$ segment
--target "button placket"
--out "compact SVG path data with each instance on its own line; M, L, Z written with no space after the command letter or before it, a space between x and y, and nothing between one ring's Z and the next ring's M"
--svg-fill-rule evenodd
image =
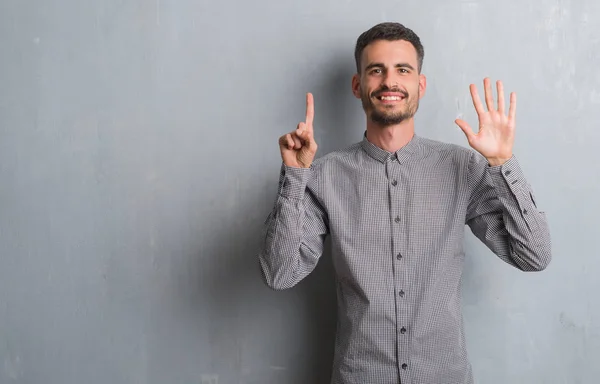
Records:
M396 161L390 161L386 166L388 181L390 201L391 233L392 237L394 265L393 266L394 276L393 281L398 311L396 313L396 331L398 335L397 343L396 347L399 367L403 373L409 368L407 367L409 343L408 332L406 325L410 316L408 312L409 308L409 303L405 297L405 291L402 289L406 284L405 280L406 270L404 250L402 246L404 243L403 238L404 234L403 227L404 218L402 217L403 209L403 201L402 197L405 189L402 183L401 170L401 165ZM399 365L404 362L404 366Z

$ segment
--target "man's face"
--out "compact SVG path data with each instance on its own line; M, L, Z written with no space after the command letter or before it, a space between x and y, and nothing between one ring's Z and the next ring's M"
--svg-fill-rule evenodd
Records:
M361 99L367 118L382 126L386 126L398 124L414 116L418 108L420 98L424 95L426 82L425 76L418 74L418 59L416 50L410 42L402 40L393 41L379 40L370 44L363 50L361 64L361 73L354 76L353 81L353 92L356 97Z

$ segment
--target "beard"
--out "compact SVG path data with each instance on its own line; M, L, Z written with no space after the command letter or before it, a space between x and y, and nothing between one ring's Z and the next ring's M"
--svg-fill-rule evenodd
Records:
M362 106L368 117L374 122L382 126L389 126L399 124L408 119L413 118L419 108L419 100L420 92L418 89L416 95L412 96L407 92L396 88L392 89L384 87L376 91L370 96L364 92L361 95ZM377 106L373 103L372 98L376 98L381 92L397 92L403 94L405 105L400 111L393 111L394 106Z

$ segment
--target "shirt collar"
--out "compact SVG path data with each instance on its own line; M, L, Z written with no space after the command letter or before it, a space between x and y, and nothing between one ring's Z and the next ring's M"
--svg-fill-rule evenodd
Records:
M421 138L414 134L410 141L404 146L395 152L389 152L377 146L369 141L366 136L366 131L365 131L361 145L363 149L369 156L382 163L389 161L396 160L400 163L407 161L410 157L418 152L420 147L419 142Z

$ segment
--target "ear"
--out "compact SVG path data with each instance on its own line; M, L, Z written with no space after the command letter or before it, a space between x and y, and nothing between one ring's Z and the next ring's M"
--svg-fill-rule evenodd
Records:
M358 74L354 74L354 75L352 78L352 92L356 98L361 98L360 85L360 77Z
M421 98L425 95L427 80L425 75L421 74L419 76L419 84L420 98Z

